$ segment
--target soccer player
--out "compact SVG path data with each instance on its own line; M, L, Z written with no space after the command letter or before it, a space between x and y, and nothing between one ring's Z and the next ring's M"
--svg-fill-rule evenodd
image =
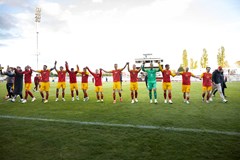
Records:
M88 101L89 99L87 92L88 88L88 80L89 74L86 69L87 68L83 68L83 71L81 72L82 71L78 72L82 75L82 79L81 86L84 96L83 101Z
M0 65L0 73L3 75L7 75L7 80L6 78L7 83L6 84L6 88L8 93L6 97L6 99L10 100L12 99L14 95L13 96L14 81L14 77L15 75L12 68L8 66L7 65L7 70L6 72L2 72L2 68L3 69Z
M76 100L79 100L78 94L79 94L78 90L77 79L77 75L79 71L79 68L77 64L77 71L74 71L74 67L73 69L72 67L70 72L68 64L69 63L65 62L66 71L68 72L70 80L70 87L72 99L73 102L74 100L74 89L76 92Z
M151 61L150 65L150 69L145 69L145 62L143 62L141 69L142 67L142 71L147 72L147 84L149 92L150 103L153 103L152 98L152 89L154 92L154 103L156 104L158 103L157 98L156 83L156 72L159 72L160 71L159 67L160 69L160 62L158 62L159 68L155 69L153 68L153 64Z
M182 75L182 89L184 101L185 103L189 104L190 94L191 80L190 82L191 77L200 78L196 76L193 73L189 72L189 68L187 66L184 72L180 72L176 74Z
M209 103L210 98L211 94L212 86L212 74L210 72L211 67L210 69L210 67L206 67L206 72L202 73L200 77L203 81L202 82L202 100L204 103L205 99L205 95L206 97L206 103ZM207 97L206 95L207 93Z
M141 70L141 68L137 69L135 64L133 64L133 68L131 71L128 63L128 70L130 73L130 86L131 96L132 100L131 103L138 102L137 95L138 97L138 74Z
M48 101L49 95L50 84L49 80L51 71L54 70L54 67L49 69L47 69L47 65L43 65L43 70L36 70L38 71L32 70L35 72L36 72L40 73L41 77L41 81L40 85L41 84L39 89L41 97L42 97L42 101L45 103L49 102ZM44 99L44 92L46 93L46 97Z
M65 97L64 99L65 95L66 82L65 78L66 80L66 70L64 70L63 66L60 66L60 70L57 70L56 68L57 60L55 63L55 68L54 66L56 73L57 71L58 77L58 81L56 89L56 100L54 101L58 101L59 93L59 89L62 88L62 101L65 101Z
M100 69L100 73L98 69L96 69L96 73L93 73L87 66L86 68L93 76L95 80L95 89L97 100L97 102L101 102L105 101L103 100L103 96L102 81L102 69ZM101 96L101 101L100 99Z
M32 99L32 101L33 103L36 99L33 95L31 91L30 92L32 83L31 76L32 78L32 72L33 72L30 66L26 66L25 69L25 71L19 73L26 75L24 76L25 88L25 97L23 101L22 102L22 103L26 103L27 101L28 95L30 95Z
M225 98L226 98L225 93L225 88L227 88L226 84L227 80L227 77L224 77L224 73L222 71L221 73L221 77L220 78L222 90L222 92ZM218 90L216 89L212 92L212 93L213 98Z
M227 103L228 102L225 98L222 91L221 82L221 72L223 72L223 70L221 66L219 66L218 69L215 70L212 74L213 90L213 92L216 88L217 89L219 93L221 98L222 98L223 103Z
M163 77L163 81L162 85L164 93L164 103L167 103L167 91L168 93L168 100L169 104L170 104L174 103L172 101L172 93L171 95L172 86L171 82L170 75L173 77L177 75L171 72L169 64L166 64L165 66L165 70L163 69L162 68L160 64L160 70L162 73Z
M36 74L35 78L34 76L34 85L35 83L34 91L36 91L37 93L39 85L41 78L40 80L41 76L40 78L39 74Z
M122 102L121 86L121 81L120 83L121 79L120 81L121 72L125 69L128 64L128 61L122 69L118 69L118 65L116 64L114 64L114 70L110 71L108 71L101 69L105 72L108 73L112 73L113 79L113 101L114 99L113 103L116 103L116 92L118 92L120 98L120 102Z
M20 102L23 102L22 90L23 88L23 74L20 72L22 72L21 67L18 66L17 68L14 68L15 73L14 86L13 95L14 95L11 101L14 102L15 102L18 95L19 95L21 99Z

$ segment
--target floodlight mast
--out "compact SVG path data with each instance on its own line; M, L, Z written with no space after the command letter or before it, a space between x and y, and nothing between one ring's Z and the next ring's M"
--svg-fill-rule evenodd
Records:
M41 20L41 8L37 7L36 7L35 11L35 15L36 29L36 49L37 63L37 70L38 68L38 56L40 55L39 51L38 38L39 35L38 26Z

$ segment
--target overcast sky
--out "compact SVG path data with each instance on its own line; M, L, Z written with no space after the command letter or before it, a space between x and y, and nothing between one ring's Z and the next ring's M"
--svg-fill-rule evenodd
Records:
M12 66L21 66L30 65L34 68L37 68L36 47L36 27L34 15L36 7L41 7L42 11L42 16L39 28L39 69L44 63L51 67L56 59L59 65L63 65L67 59L68 63L72 67L79 63L80 69L86 65L93 69L102 67L107 70L113 69L113 64L118 63L120 68L127 62L133 63L135 58L142 58L144 53L152 53L154 57L164 58L164 62L170 64L173 69L177 69L182 62L182 53L185 48L188 53L188 59L192 58L199 61L205 47L209 55L210 67L217 67L217 61L216 59L218 50L223 45L226 50L226 57L230 64L234 67L233 63L240 59L240 0L38 0L0 0L0 62L4 67L8 64Z

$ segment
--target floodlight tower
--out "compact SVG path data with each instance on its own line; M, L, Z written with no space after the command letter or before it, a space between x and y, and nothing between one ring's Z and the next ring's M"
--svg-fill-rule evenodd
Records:
M40 22L41 18L41 8L37 7L36 7L35 11L35 15L36 29L36 49L37 63L37 70L38 68L38 56L40 55L39 51L38 42L38 34L39 36L38 26Z

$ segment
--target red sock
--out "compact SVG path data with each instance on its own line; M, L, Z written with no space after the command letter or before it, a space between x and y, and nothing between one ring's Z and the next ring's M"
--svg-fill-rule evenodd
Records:
M103 93L101 93L101 99L103 99Z
M76 90L76 96L78 96L78 90Z
M133 90L131 93L131 98L134 99Z
M172 96L171 93L168 93L168 97L171 101Z
M74 97L74 91L71 91L71 96Z
M205 97L205 93L203 93L202 96L203 99Z
M46 93L46 100L48 100L49 94L48 90Z
M183 96L183 98L186 99L186 93L184 91Z
M96 94L97 96L98 101L100 97L99 98L99 93Z
M164 91L164 99L166 99L167 98L166 91Z
M29 91L28 90L28 94L33 98L34 97L32 93Z
M114 91L113 95L113 99L116 100L116 95Z
M139 97L138 96L138 92L136 90L135 92L135 98Z
M25 99L29 98L28 97L28 91L25 91Z
M62 98L66 97L65 96L65 92L63 90L62 92Z
M56 88L56 98L58 98L59 92L58 88L57 90Z
M43 92L40 92L42 98L44 99L44 95Z

